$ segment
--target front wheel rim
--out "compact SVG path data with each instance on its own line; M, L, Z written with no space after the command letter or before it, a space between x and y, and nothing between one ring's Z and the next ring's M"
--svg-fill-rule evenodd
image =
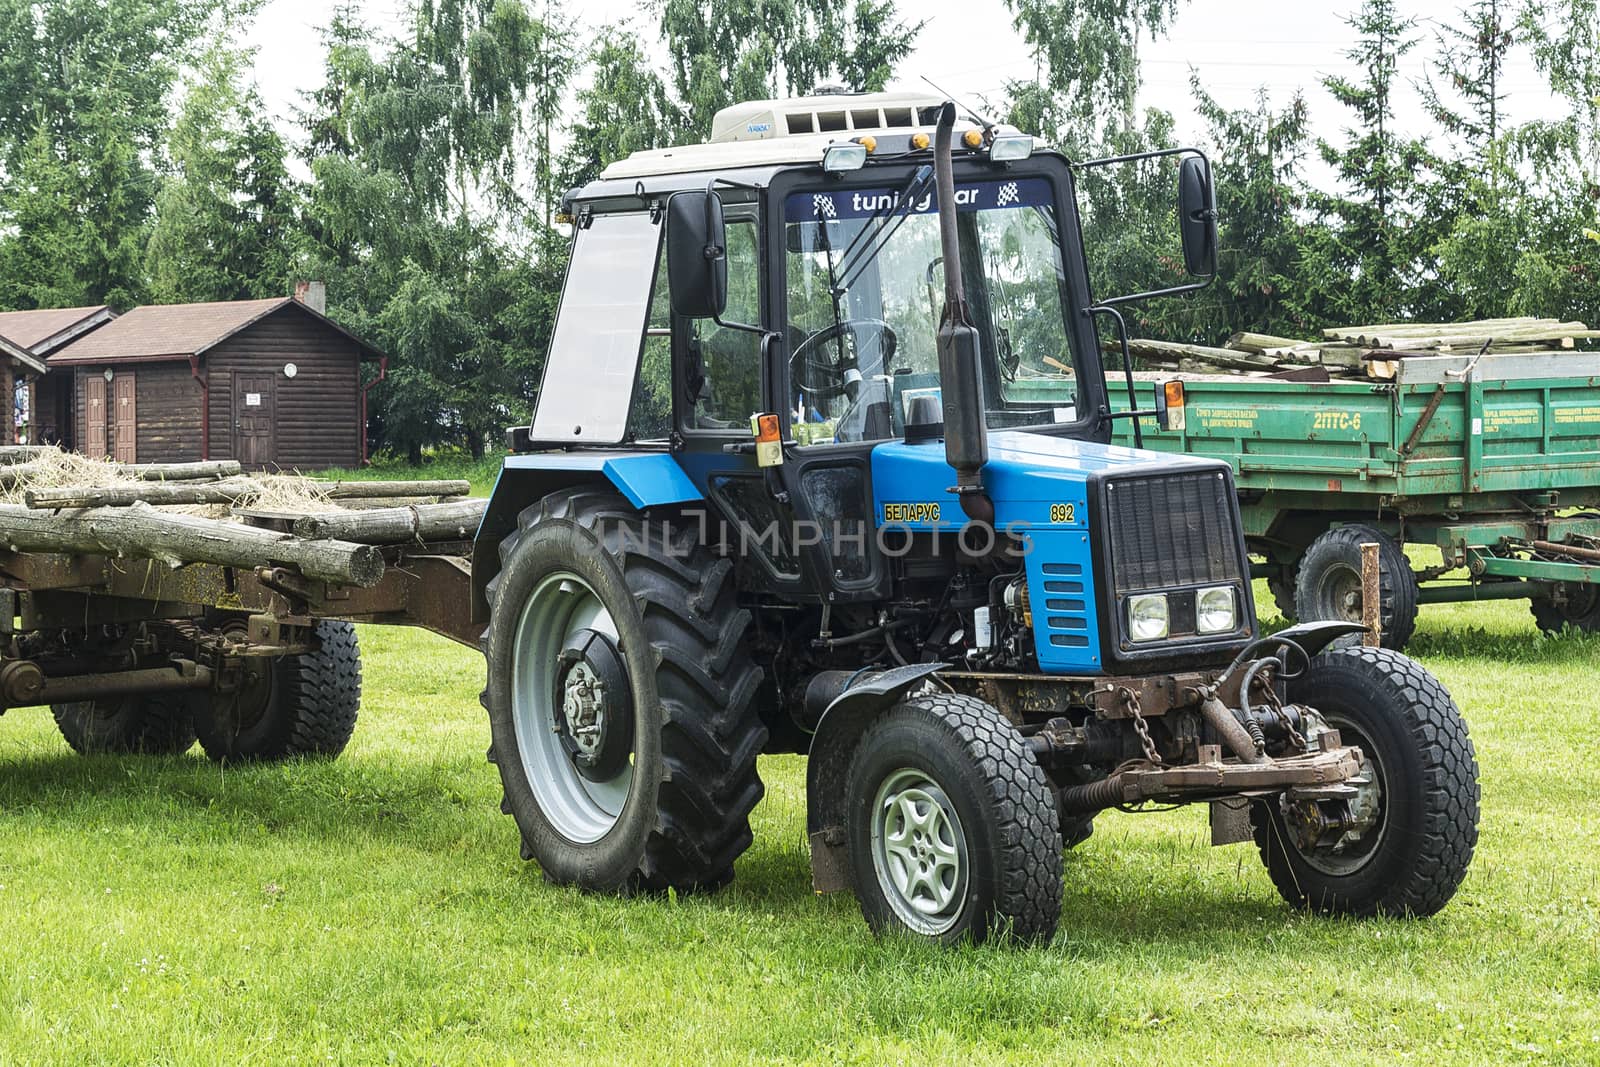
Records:
M580 774L562 740L560 713L554 699L560 655L574 635L588 628L619 642L615 621L591 585L577 574L562 571L540 578L526 600L514 634L511 686L512 722L523 771L541 813L557 833L575 844L591 844L603 838L617 825L631 789L634 763L632 751L615 776L597 782Z
M871 853L880 891L901 921L913 931L934 937L953 929L964 911L970 874L969 851L959 816L944 790L924 772L907 768L889 774L877 792L872 808Z

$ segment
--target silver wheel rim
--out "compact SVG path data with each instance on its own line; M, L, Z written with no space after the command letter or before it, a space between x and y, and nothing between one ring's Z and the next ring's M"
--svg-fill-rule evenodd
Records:
M615 621L587 581L570 572L556 572L541 579L527 599L515 631L512 673L512 719L523 770L541 812L559 834L576 844L588 844L600 840L616 825L627 799L633 776L632 755L618 774L607 781L593 782L580 774L562 744L556 715L555 690L559 654L574 635L585 628L602 633L620 644Z
M944 934L957 923L965 907L970 866L967 845L958 815L944 791L924 772L903 768L887 776L873 801L871 829L871 853L880 890L900 920L911 930L928 935Z

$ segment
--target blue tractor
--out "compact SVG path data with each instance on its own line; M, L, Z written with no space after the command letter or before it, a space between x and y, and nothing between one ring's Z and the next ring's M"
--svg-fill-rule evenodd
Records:
M1158 389L1159 410L1112 415L1098 326L1120 327L1120 304L1091 294L1075 195L1076 166L1011 128L961 119L954 104L918 94L853 94L745 104L718 113L709 144L634 154L567 198L573 233L570 264L532 424L516 430L473 555L474 610L485 622L491 749L527 857L551 880L606 892L716 889L751 842L749 815L763 794L758 756L805 752L812 870L819 891L852 889L871 928L944 940L1050 937L1061 909L1062 851L1089 838L1097 812L1208 802L1214 844L1253 841L1279 891L1294 907L1360 915L1428 915L1446 904L1466 873L1478 832L1477 768L1464 720L1443 686L1403 654L1358 644L1359 625L1324 622L1260 636L1229 465L1109 445L1113 418L1181 419L1181 383ZM1216 227L1209 163L1188 149L1151 157L1174 177L1184 260L1197 288L1214 270Z

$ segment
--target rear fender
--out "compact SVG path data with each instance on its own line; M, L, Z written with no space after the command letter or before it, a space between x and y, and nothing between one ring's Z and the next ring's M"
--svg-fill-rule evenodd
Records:
M662 452L559 452L506 457L473 544L471 590L473 623L487 623L489 608L484 590L500 569L499 547L502 540L516 529L518 516L529 506L552 493L599 484L610 484L638 510L702 500L702 495L672 456Z
M927 663L864 674L828 705L814 732L807 762L808 837L810 844L815 891L832 892L851 888L844 830L847 809L846 778L855 748L869 725L881 714L927 682L934 673L948 666L943 663Z

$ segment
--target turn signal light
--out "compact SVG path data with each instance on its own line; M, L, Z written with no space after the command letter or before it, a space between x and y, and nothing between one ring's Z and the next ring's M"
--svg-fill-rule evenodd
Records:
M1163 429L1181 431L1185 430L1185 405L1186 397L1184 383L1178 379L1170 379L1161 384L1162 398L1161 407L1165 415Z
M757 466L766 467L781 465L783 460L781 429L778 415L773 413L757 414L752 421L756 443Z

